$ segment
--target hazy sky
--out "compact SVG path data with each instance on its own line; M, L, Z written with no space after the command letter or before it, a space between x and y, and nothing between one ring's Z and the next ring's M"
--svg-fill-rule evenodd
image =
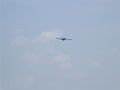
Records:
M1 12L2 12L0 20L2 21L1 36L1 44L0 46L2 58L1 59L1 64L2 71L0 80L2 81L0 86L0 90L120 90L120 0L2 0L2 7ZM67 41L63 42L55 39L55 38L60 36L64 36L72 38L72 41Z

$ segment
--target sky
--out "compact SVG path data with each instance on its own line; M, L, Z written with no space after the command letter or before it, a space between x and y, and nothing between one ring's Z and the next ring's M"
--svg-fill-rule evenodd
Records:
M1 53L0 68L0 90L120 90L120 28L120 0L1 0L0 16L0 20L1 42L0 49ZM57 37L61 37L62 35L73 39L70 41L61 41L54 39Z

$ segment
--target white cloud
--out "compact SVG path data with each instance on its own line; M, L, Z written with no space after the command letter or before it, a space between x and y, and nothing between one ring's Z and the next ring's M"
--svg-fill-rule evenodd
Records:
M35 79L34 77L30 76L26 77L26 79L27 83L32 84L34 83Z
M56 37L60 36L62 33L61 31L49 31L51 32L47 31L49 32L41 32L40 35L36 36L32 41L34 43L38 43L42 42L46 43L54 41Z
M70 56L62 54L55 56L54 60L56 64L57 63L62 63L66 62L70 60Z
M15 32L20 33L25 31L25 30L21 28L22 29L16 29Z
M62 35L62 31L45 31L47 32L42 32L38 35L32 38L21 35L16 36L12 42L12 45L15 46L22 46L30 44L35 44L48 43L52 42L56 40L56 37L58 37Z
M34 84L35 80L35 77L34 77L30 75L23 75L19 76L16 76L16 80L15 81L18 86L19 84L22 85L30 85Z
M30 66L31 66L42 63L52 63L57 65L61 68L63 69L67 69L72 67L72 64L70 62L70 57L69 55L61 54L54 56L56 55L50 56L46 56L48 55L47 53L43 53L43 52L35 49L40 48L40 46L38 47L37 45L44 43L46 44L47 43L54 42L55 39L56 41L56 37L58 37L62 35L62 32L60 31L47 31L45 32L41 32L39 35L32 38L23 36L21 35L22 36L17 36L12 43L12 45L19 46L26 46L24 47L28 46L26 47L30 46L31 48L32 49L25 51L27 52L22 52L24 53L19 60L25 63ZM49 48L48 46L48 48L47 51Z
M47 54L38 52L25 52L21 58L20 57L20 61L27 63L29 65L33 65L40 64L44 63L55 64L63 68L68 68L72 66L72 64L70 62L70 57L71 56L62 54L54 56L53 55L53 60L52 57L47 56Z
M38 61L39 57L34 53L30 53L26 52L25 54L24 52L24 55L22 59L23 60L25 61L33 64L34 63L38 63Z
M36 65L39 64L37 65L45 63L49 63L50 61L46 55L42 53L38 52L25 52L21 58L20 57L20 61L24 62L25 64L26 62L26 65L30 66Z
M73 65L69 62L64 62L66 63L63 63L59 66L63 69L70 69L72 66Z
M112 48L112 52L114 53L118 53L119 52L119 48Z
M62 69L69 69L73 66L72 65L70 62L70 56L68 55L61 54L56 56L55 55L53 62L57 64L58 64L58 66Z
M101 67L101 64L97 62L95 62L95 61L91 63L90 66L93 67L97 68Z
M13 40L12 45L15 46L23 46L27 44L28 44L29 40L29 39L24 36L18 36Z

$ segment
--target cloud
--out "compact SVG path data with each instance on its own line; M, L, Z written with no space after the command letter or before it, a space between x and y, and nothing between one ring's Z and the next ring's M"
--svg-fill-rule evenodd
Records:
M45 32L41 32L40 35L36 36L32 41L34 43L38 43L43 42L41 43L46 43L51 42L56 40L54 39L62 34L62 32L60 31L49 31Z
M45 54L41 52L37 52L31 51L33 52L26 52L22 55L24 56L21 56L20 61L23 61L21 62L26 63L26 65L31 67L32 66L36 65L37 67L37 65L50 63L50 62L49 58L50 60L49 55L47 58L46 54Z
M50 53L53 49L54 48L50 49L50 47L48 45L50 45L50 43L55 41L56 39L56 37L58 37L64 34L61 33L63 32L59 30L60 31L50 31L42 32L39 34L33 37L27 37L26 35L26 37L22 35L20 35L16 37L15 38L12 43L12 45L17 46L21 46L28 47L25 52L22 52L21 57L20 59L19 57L19 61L22 61L23 64L23 61L27 65L31 67L32 66L40 64L53 64L58 66L59 68L64 69L68 69L72 67L72 65L70 61L70 57L69 55L61 54L56 55L56 53L55 52L51 52L54 54L50 56L47 54L51 54ZM48 48L46 49L42 49L45 46L42 46L45 45L46 45L45 48ZM40 51L37 49L41 49L42 50ZM44 44L42 45L40 44Z
M27 44L28 44L29 40L29 39L24 36L17 36L12 42L12 46L23 46Z
M15 87L19 86L22 87L22 88L28 86L26 87L30 86L29 87L33 86L36 81L36 78L31 75L27 75L23 74L19 76L16 76L14 80L12 80L14 81L10 83L14 83Z
M37 36L30 38L32 37L29 37L21 35L16 36L12 42L12 46L24 46L30 44L30 45L34 44L38 44L47 43L53 42L57 39L54 38L61 36L62 35L62 31L58 30L56 31L51 31L41 32L39 35L35 35ZM22 31L22 33L23 33L23 32Z
M59 66L63 69L68 69L72 68L72 64L69 62L64 62L66 63L63 63Z
M31 66L35 65L39 64L37 65L42 64L54 64L55 65L56 64L59 68L64 69L68 69L72 67L72 65L70 61L70 56L68 55L62 54L54 56L55 55L51 56L47 56L47 54L40 52L25 52L21 58L20 57L20 61L24 62L25 63L27 64L25 65ZM53 56L53 60L52 58Z
M95 61L91 63L90 66L96 68L100 68L101 66L101 64L99 62Z
M119 52L119 48L112 48L112 52L114 53L118 53Z
M72 65L70 62L70 56L69 55L59 54L61 55L56 55L54 58L53 62L56 64L58 64L60 68L65 69L69 69L73 66Z
M33 76L27 75L29 76L20 76L19 79L24 82L21 83L25 82L23 83L27 84L32 84L34 82L35 78Z
M67 62L70 58L70 56L62 54L58 55L57 54L54 58L55 63L62 63Z
M35 78L31 76L28 76L23 79L25 80L26 78L26 83L31 84L33 84L35 80Z

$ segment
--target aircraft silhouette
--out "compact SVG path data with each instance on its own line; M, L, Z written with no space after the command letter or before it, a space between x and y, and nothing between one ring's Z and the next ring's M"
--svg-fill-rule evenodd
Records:
M71 40L73 39L65 38L66 37L62 37L60 38L56 38L56 39L64 41L67 40Z

